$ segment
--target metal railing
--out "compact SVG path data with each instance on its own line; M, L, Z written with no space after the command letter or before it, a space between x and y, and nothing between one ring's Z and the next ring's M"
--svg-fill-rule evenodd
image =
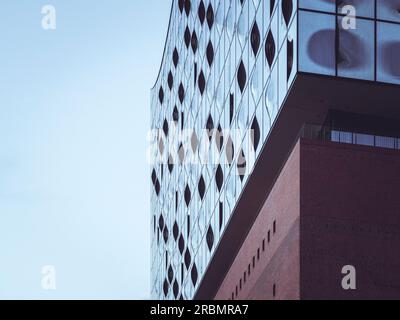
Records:
M394 149L400 150L400 137L387 136L363 133L352 131L337 129L333 129L329 127L318 125L309 124L305 124L300 131L298 138L304 138L308 139L326 141L357 145L361 145L381 148Z

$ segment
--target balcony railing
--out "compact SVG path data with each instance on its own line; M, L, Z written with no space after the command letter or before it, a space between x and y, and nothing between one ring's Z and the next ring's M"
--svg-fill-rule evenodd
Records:
M400 138L398 137L386 136L347 131L347 130L333 129L329 127L317 125L309 124L305 124L299 133L299 137L309 139L342 143L375 147L381 148L394 149L400 150Z

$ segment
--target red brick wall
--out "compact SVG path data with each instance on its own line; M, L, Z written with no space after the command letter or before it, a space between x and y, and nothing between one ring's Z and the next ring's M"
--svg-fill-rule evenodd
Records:
M301 140L296 146L285 165L217 293L215 299L231 299L233 294L235 299L345 299L400 298L400 151L316 141ZM341 286L342 275L341 270L344 265L354 265L357 272L357 291L344 291ZM274 221L276 221L276 234L272 233ZM268 243L268 232L270 232L270 243ZM263 251L263 241L265 241L265 251Z
M224 280L215 298L219 300L231 299L233 293L235 299L273 299L273 288L275 284L276 299L298 299L300 294L299 253L299 210L300 206L299 191L300 183L299 179L300 153L298 144L292 153L275 184L241 248L234 262ZM276 225L276 231L274 234L274 220ZM263 252L263 241L265 241L265 249ZM270 236L270 242L268 242L268 232ZM247 273L250 265L250 275ZM244 281L246 272L246 284ZM260 253L258 260L258 249ZM236 297L236 286L238 294ZM255 263L253 268L253 258Z
M400 151L351 145L302 140L301 145L301 299L360 299L383 298L400 298ZM342 275L341 270L344 265L353 265L357 272L357 289L353 291L344 291L341 286Z

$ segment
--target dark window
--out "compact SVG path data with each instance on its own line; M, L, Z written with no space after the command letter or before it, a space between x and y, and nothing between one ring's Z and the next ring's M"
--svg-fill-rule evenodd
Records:
M270 243L270 230L268 230L267 237L268 243Z
M260 46L260 33L257 22L255 21L252 28L251 35L251 44L254 55L256 57Z
M242 149L239 154L239 156L237 162L237 167L239 176L241 181L243 182L245 176L246 170L247 165L245 155L243 149Z
M293 56L294 54L293 49L294 51L293 44L293 40L287 40L287 79L288 81L292 72L293 64Z
M186 185L184 196L186 205L189 206L189 205L191 198L191 193L190 189L188 185Z
M176 220L173 226L173 235L175 242L178 238L179 234L179 228L177 223Z
M221 152L222 148L224 142L222 128L220 124L217 129L215 140L218 151Z
M262 243L262 250L264 253L265 249L265 238Z
M165 226L163 232L163 238L165 243L167 243L169 238L169 231L167 226Z
M184 42L186 46L186 48L190 48L189 47L191 40L191 33L189 27L187 26L184 33Z
M166 137L167 137L169 132L169 127L168 122L165 118L163 125L163 131Z
M191 8L191 1L189 0L185 0L185 2L184 6L186 15L189 16Z
M219 202L219 230L221 230L223 225L223 202Z
M163 104L164 98L164 92L162 87L160 87L159 92L159 98L160 104Z
M185 91L182 83L181 82L178 90L178 93L179 99L181 103L182 104L185 97Z
M273 293L273 297L276 297L276 284L273 285L273 291L272 289Z
M293 1L291 0L282 0L282 11L284 19L286 26L288 26L290 19L292 15L293 9Z
M163 291L165 296L167 296L169 289L169 284L166 278L163 285Z
M211 40L210 40L207 47L207 51L206 54L208 63L210 67L211 67L214 60L214 50Z
M220 165L218 165L216 172L216 177L215 175L216 183L217 187L220 192L223 184L224 175L222 169Z
M213 119L211 115L212 114L210 114L207 120L206 127L207 132L210 142L212 137L214 129L214 124Z
M199 6L198 11L198 15L201 25L203 25L205 18L206 13L205 8L205 6L203 0L201 0Z
M174 166L174 160L171 155L169 155L168 160L168 169L170 173L172 173Z
M157 178L157 176L154 168L152 171L151 179L154 186Z
M173 77L171 70L168 75L168 79L167 80L169 89L171 90L173 86L173 80L174 82Z
M254 151L258 151L257 150L260 140L260 129L259 124L256 117L255 116L251 127L252 131L251 138L253 144L254 150Z
M255 266L256 259L254 255L252 261L253 268L254 270Z
M234 113L234 94L230 94L230 124L231 124L233 119Z
M200 90L201 95L203 95L205 88L205 77L203 71L200 71L198 82L199 92Z
M179 10L182 14L184 8L185 2L185 0L179 0L178 3Z
M175 48L173 52L173 62L175 67L177 67L177 65L179 61L179 55L177 49Z
M184 260L186 268L189 269L189 268L191 261L191 255L188 248L187 247L185 254Z
M276 221L274 221L273 224L273 232L275 235L276 231Z
M275 40L271 31L272 30L269 30L266 41L265 48L265 52L268 64L271 69L273 61L274 60L276 47L275 46Z
M191 279L194 287L195 286L196 286L198 278L198 273L197 269L196 264L194 264L191 271Z
M194 30L191 38L191 45L193 53L196 53L198 46L198 40L197 35L195 31Z
M175 299L177 299L179 292L179 286L177 280L175 280L173 286L173 292Z
M210 225L207 232L206 236L206 240L209 251L211 252L212 249L214 244L214 233L212 228L211 225Z
M207 9L207 22L210 30L211 30L214 23L214 11L212 6L211 3L210 3Z
M260 248L258 248L257 253L257 260L260 260Z
M173 269L171 265L170 265L168 269L168 279L169 283L173 283L172 282L174 275Z
M198 189L199 195L201 200L203 200L205 193L205 187L206 189L205 182L203 176L201 176L198 183Z
M173 112L172 117L174 122L177 123L179 120L179 112L177 108L177 106L175 106L173 110Z
M178 247L181 254L183 253L185 245L185 243L182 233L181 235L178 242Z
M240 89L242 93L243 93L247 78L246 71L243 61L241 61L239 67L238 72L237 79L239 86Z

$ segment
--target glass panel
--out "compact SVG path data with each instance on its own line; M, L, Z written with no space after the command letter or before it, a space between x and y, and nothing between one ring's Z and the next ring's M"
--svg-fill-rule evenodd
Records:
M363 17L374 18L375 16L375 0L346 0L343 5L339 6L338 9L338 13L341 14L347 14L351 13L347 10L346 6L350 5L354 7L356 16Z
M340 27L339 28L339 45L338 68L338 76L369 80L374 80L374 36L374 22L372 21L361 19L357 19L357 28L353 30L352 29L346 30ZM342 26L343 17L339 17L338 20L339 26Z
M299 11L299 70L301 71L317 73L331 75L335 75L335 15L320 14L302 11Z
M400 0L378 0L377 3L377 13L378 19L392 21L396 22L400 22L400 17L399 13L400 5Z
M378 37L378 53L377 62L378 66L377 75L377 80L379 81L393 83L400 83L400 66L399 62L400 52L400 43L399 39L400 29L400 25L392 24L388 23L378 22L378 31L377 29Z
M395 148L396 140L395 138L379 136L376 136L375 139L375 144L377 147L390 148Z
M335 1L325 0L299 0L299 6L300 8L311 9L320 11L324 11L328 12L335 13L336 8Z
M374 136L372 135L356 133L355 136L355 140L356 144L370 146L374 146Z

